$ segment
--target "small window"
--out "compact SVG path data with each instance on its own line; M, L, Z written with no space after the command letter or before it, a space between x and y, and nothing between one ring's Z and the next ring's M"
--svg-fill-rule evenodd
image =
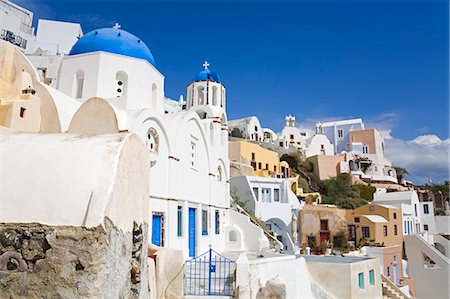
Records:
M220 166L219 166L217 170L217 181L222 182L223 175L222 174L222 170Z
M271 189L269 188L262 188L262 202L265 202L270 203L271 201Z
M363 145L362 147L362 151L364 154L368 154L368 147L369 149L368 145Z
M230 233L229 234L228 238L230 242L236 242L237 240L237 235L236 231L232 230L228 232Z
M398 231L396 223L394 226L394 235L398 235Z
M276 188L274 190L274 202L280 202L280 189Z
M149 128L147 132L147 137L146 144L147 148L150 152L157 153L158 153L159 149L159 137L157 131L153 128Z
M294 139L294 135L292 134L290 134L290 140L293 141Z
M338 137L341 138L342 138L344 133L343 134L343 129L338 129L337 133L338 131Z
M360 218L359 217L355 217L354 220L355 223L359 223L360 222Z
M220 214L219 210L215 210L215 234L219 234L220 232Z
M375 285L375 283L374 270L370 270L369 273L369 281L371 286Z
M429 208L428 204L424 204L423 207L424 214L429 214Z
M177 211L177 236L180 237L182 236L182 206L178 206Z
M76 98L82 98L83 93L84 77L77 77L77 85L76 94Z
M191 167L194 168L196 167L196 144L193 142L191 142Z
M390 266L387 266L387 276L390 277L391 275L390 271L391 272L390 270Z
M251 153L251 158L253 162L255 159L255 153Z
M26 108L21 107L20 110L20 117L23 118L25 117L25 114Z
M269 168L269 164L266 163L266 167L265 170L268 170Z
M364 274L365 273L361 272L359 273L358 274L358 286L360 289L364 289Z
M365 238L370 238L370 231L369 227L362 227L362 237Z
M252 188L254 195L254 196L257 202L258 200L259 202L259 189L258 187L254 187Z
M387 236L388 234L388 232L387 225L384 225L383 228L383 236Z
M208 211L206 210L202 210L202 235L208 235Z
M426 224L424 224L424 230L427 231L428 231L428 225Z
M395 213L393 213L393 218L396 219L397 219L397 214Z
M258 169L262 169L262 164L260 161L258 164Z

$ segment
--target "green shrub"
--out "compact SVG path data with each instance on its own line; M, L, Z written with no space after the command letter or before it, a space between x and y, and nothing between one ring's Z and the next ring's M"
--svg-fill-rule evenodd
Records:
M373 199L373 194L375 193L376 189L375 187L369 185L357 184L356 183L356 187L359 189L360 195L361 198L366 200L368 201L372 201Z

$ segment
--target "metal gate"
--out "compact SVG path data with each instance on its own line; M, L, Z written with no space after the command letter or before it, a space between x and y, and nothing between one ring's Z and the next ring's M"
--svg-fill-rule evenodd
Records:
M210 250L199 256L187 261L185 265L184 291L185 295L205 296L210 295L232 296L234 290L235 262L225 257L210 249Z

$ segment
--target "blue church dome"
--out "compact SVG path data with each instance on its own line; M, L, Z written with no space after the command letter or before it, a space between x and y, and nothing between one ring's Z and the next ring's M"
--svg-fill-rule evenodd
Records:
M144 42L137 37L130 33L115 27L113 28L104 28L95 30L88 33L79 39L72 48L69 55L74 55L99 51L107 52L146 60L155 67L155 61L151 52Z
M205 69L197 74L194 78L193 81L202 81L209 80L214 81L220 83L220 77L214 72L208 69L209 64L206 60L205 63L203 65Z

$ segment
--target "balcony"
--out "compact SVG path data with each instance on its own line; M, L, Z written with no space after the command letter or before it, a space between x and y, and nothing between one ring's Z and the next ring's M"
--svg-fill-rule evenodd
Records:
M23 49L26 49L27 44L27 40L22 38L21 37L16 35L12 32L8 30L2 29L1 32L0 37L1 39L9 42Z

